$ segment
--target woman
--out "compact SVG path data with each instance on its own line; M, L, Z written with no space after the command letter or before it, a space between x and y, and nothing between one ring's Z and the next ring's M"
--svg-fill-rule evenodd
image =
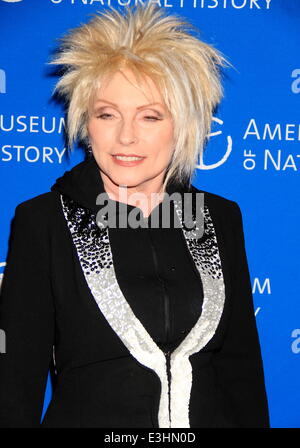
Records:
M68 133L70 146L78 139L89 147L89 157L59 178L48 192L17 205L9 254L1 292L1 327L7 334L7 352L0 360L0 422L2 427L170 427L270 427L262 361L253 305L250 280L245 250L241 212L236 202L193 187L191 181L197 159L209 134L213 110L222 97L218 67L227 63L217 50L192 36L183 28L189 25L177 17L163 15L162 9L147 5L122 15L115 10L97 15L87 24L74 29L66 36L61 50L52 62L66 67L56 89L68 99ZM57 377L51 401L44 418L40 424L47 373L53 359ZM188 227L183 206L191 203L190 216L193 226Z

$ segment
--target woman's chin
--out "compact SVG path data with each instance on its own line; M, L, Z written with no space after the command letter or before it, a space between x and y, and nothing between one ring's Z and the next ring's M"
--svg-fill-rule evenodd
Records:
M144 178L140 176L134 176L133 174L129 175L118 176L114 176L111 178L116 185L120 187L123 187L132 188L140 186L149 179L145 178Z

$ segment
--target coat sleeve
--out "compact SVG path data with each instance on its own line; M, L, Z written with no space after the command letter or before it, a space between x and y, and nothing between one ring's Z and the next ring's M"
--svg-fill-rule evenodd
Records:
M15 215L12 225L7 261L2 283L0 295L0 327L5 333L6 342L5 347L5 352L0 354L0 427L4 428L13 427L36 427L40 425L49 366L52 358L54 340L54 310L46 254L45 217L43 222L37 218L37 211L33 212L22 202L15 208Z
M215 355L214 362L219 385L223 399L233 415L238 426L244 428L270 427L268 406L260 344L257 330L251 283L245 247L243 224L241 211L237 203L232 201L233 206L232 225L234 244L231 249L234 253L235 265L232 273L233 287L231 302L231 313L223 346Z

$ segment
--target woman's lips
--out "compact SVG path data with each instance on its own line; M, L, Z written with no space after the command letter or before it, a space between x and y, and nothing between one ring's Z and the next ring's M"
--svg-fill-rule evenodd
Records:
M128 167L132 167L141 164L145 158L146 157L144 157L139 160L135 160L127 161L119 159L115 156L112 156L113 159L115 163L121 166Z

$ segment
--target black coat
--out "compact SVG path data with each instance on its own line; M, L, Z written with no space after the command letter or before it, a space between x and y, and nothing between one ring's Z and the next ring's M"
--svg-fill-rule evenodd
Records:
M188 192L204 194L204 233L201 238L188 239L183 229L153 229L145 231L101 228L97 223L100 206L95 203L96 196L104 190L96 162L92 159L81 163L58 179L51 191L21 203L16 208L0 301L0 328L6 332L6 353L0 355L0 427L39 427L49 366L54 362L57 375L52 398L41 427L157 427L270 427L262 362L246 255L241 212L238 203L193 187ZM167 192L187 192L187 187L174 184L168 187Z

